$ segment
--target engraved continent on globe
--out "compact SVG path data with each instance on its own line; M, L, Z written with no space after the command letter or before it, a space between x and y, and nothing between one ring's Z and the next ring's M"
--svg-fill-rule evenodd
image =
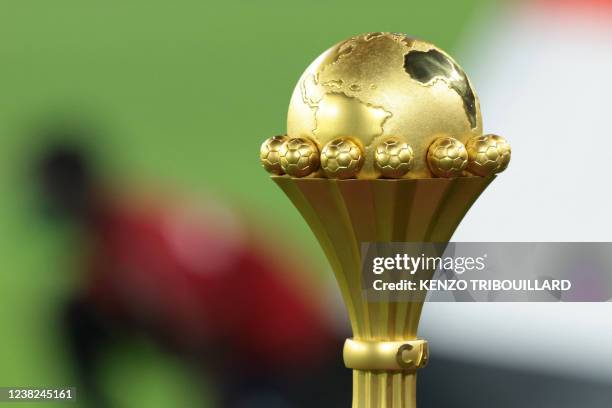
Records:
M364 147L364 163L355 177L369 179L378 178L381 174L375 163L375 150L381 141L396 137L411 146L414 156L411 170L399 177L410 178L426 178L434 176L427 164L426 156L429 146L439 137L451 137L465 144L470 137L482 135L482 121L478 99L465 73L451 57L432 44L400 34L382 33L372 33L354 37L338 44L326 51L309 66L298 82L292 95L288 115L288 137L312 138L320 150L331 141L341 137L353 137Z

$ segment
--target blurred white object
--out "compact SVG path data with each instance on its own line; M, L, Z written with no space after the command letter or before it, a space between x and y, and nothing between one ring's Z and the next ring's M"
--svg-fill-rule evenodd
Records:
M454 237L453 241L612 241L612 197L610 177L612 167L612 1L557 2L547 1L535 4L514 2L506 8L481 16L476 29L466 38L463 57L458 60L465 68L480 97L485 131L502 135L512 144L512 157L510 165L479 199L461 224ZM434 353L492 364L498 364L585 378L612 381L612 307L610 303L577 304L536 303L486 304L430 303L425 306L420 335L429 340ZM547 153L550 165L541 159Z

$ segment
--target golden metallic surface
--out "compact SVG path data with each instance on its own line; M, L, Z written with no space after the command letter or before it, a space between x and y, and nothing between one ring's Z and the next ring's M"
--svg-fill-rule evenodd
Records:
M412 167L414 159L414 154L413 150L409 144L396 137L392 137L382 141L376 146L374 158L376 170L385 178L402 178Z
M424 348L409 349L405 344L415 346L417 330L423 305L421 298L410 300L369 301L365 296L362 284L362 242L448 242L463 217L477 198L495 177L476 177L412 179L344 180L317 178L294 178L287 176L272 176L274 180L291 200L307 222L318 240L332 267L341 290L351 323L353 335L345 355L350 365L356 367L353 371L353 408L416 408L416 366L422 366L429 356ZM422 271L418 279L431 279L433 271ZM389 342L398 344L398 348L388 352L383 351ZM361 352L354 349L365 345L369 349ZM395 364L388 359L394 352L396 357Z
M267 139L263 142L260 148L260 160L263 167L266 171L272 174L281 175L285 173L280 164L280 155L279 151L282 145L289 138L285 135L280 135L278 136L274 136Z
M422 292L409 299L386 298L370 301L362 285L362 243L408 242L439 243L448 242L462 218L495 176L490 174L503 170L510 159L510 147L498 136L482 136L482 121L478 98L464 72L450 56L432 44L400 34L370 33L348 39L325 51L305 71L295 87L288 110L287 133L290 138L278 148L281 167L288 175L272 177L298 209L316 236L332 267L341 290L351 322L353 337L346 342L344 350L345 365L353 369L353 408L416 408L416 370L427 363L429 356L427 342L416 338L424 297ZM469 141L472 154L470 159L474 172L488 177L461 176L468 165L468 152L463 144ZM432 270L420 272L418 279L431 279ZM318 149L322 149L320 158L322 170L309 178L319 167Z
M290 138L281 145L279 150L280 162L283 171L289 175L295 177L304 177L309 175L318 169L320 161L318 148L310 139L304 138Z
M427 160L431 172L438 177L449 178L459 177L467 166L468 162L468 154L464 145L456 139L448 137L443 137L435 140L428 149Z
M360 170L364 161L364 157L363 152L359 144L349 138L343 137L331 141L324 146L321 152L321 167L328 178L334 178L341 179L354 178Z
M332 139L349 136L357 138L365 148L365 162L357 178L374 179L380 175L375 166L375 148L379 141L392 137L399 137L414 149L413 169L407 173L407 178L427 178L433 176L426 162L427 149L437 137L452 137L464 143L471 137L482 134L482 122L479 101L465 73L449 55L432 44L403 35L386 33L371 33L350 38L328 49L309 66L298 81L292 96L288 113L287 131L290 137L309 137L316 141L320 149Z
M511 149L509 144L503 137L495 135L484 135L482 136L476 136L469 139L466 145L466 149L468 154L468 163L467 170L475 175L482 176L486 176L500 172L506 169L509 163L511 156Z
M427 342L421 339L401 341L368 341L351 339L347 339L343 349L343 355L345 366L355 370L378 371L382 370L389 371L403 371L416 370L427 365L429 358L429 350Z

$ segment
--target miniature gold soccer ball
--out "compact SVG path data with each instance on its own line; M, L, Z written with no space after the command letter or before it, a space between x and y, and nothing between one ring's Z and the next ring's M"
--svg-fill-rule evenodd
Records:
M279 151L283 143L289 139L286 135L280 135L278 136L274 136L267 139L263 142L260 148L260 160L262 165L266 171L272 174L281 175L285 173L280 163L280 156Z
M377 145L374 156L376 169L380 172L383 177L392 178L400 178L406 174L412 167L414 156L412 147L407 143L398 138L393 137L383 141Z
M449 137L442 137L435 140L428 149L427 160L431 172L438 177L451 178L460 176L463 170L467 167L468 159L467 151L464 145L456 139Z
M502 137L495 135L484 135L470 138L466 144L466 149L468 153L468 164L467 168L469 172L479 176L488 176L505 170L510 160L511 152L509 143Z
M345 179L355 177L363 165L364 157L362 150L358 144L349 138L342 137L331 141L324 146L321 153L321 166L326 175L330 178Z
M303 138L290 138L283 143L279 150L281 168L289 175L295 177L304 177L312 173L318 169L319 165L319 154L318 149L314 142L309 139Z

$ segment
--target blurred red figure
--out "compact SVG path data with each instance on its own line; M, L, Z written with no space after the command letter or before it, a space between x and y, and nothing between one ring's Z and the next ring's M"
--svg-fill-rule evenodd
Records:
M138 321L161 333L168 343L182 349L195 349L211 342L231 346L233 351L248 357L249 363L270 363L282 368L315 364L325 353L332 336L324 318L291 271L296 265L281 265L282 258L264 238L255 236L228 209L205 206L196 209L177 203L138 199L111 200L96 197L88 228L92 246L88 269L91 282L86 295L91 302L110 316Z
M337 356L341 342L325 312L317 305L312 286L306 284L304 274L293 273L302 268L300 261L256 231L255 226L221 203L210 202L197 205L161 197L119 193L100 188L85 155L77 149L64 147L48 150L40 164L40 173L46 202L56 214L68 215L82 224L83 236L79 249L84 251L83 273L86 277L83 289L71 303L66 314L66 320L85 393L89 392L97 405L106 406L104 393L97 384L96 365L105 343L127 332L146 334L192 362L197 360L216 377L222 407L269 406L306 407L319 402L313 395L324 395L326 404L334 399L323 385L338 389L338 382L350 376L340 366ZM342 395L339 403L348 402Z

